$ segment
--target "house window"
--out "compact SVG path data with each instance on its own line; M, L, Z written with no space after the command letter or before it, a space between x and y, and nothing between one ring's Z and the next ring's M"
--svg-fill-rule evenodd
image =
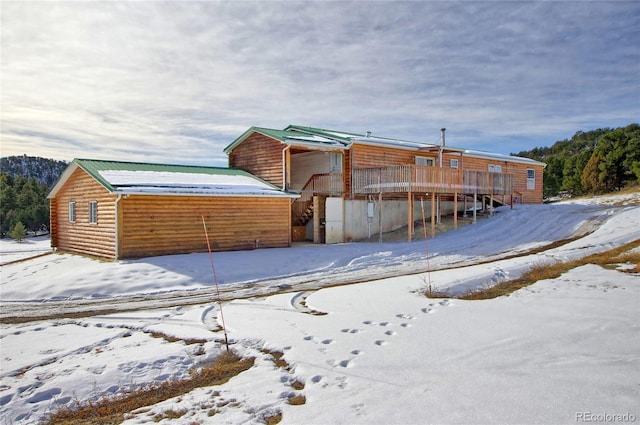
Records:
M68 207L68 212L69 222L74 223L75 223L76 219L76 203L72 201L73 202L69 202Z
M454 169L458 169L458 159L451 159L450 162L450 168Z
M434 159L432 158L417 156L416 155L415 160L416 165L421 165L434 166Z
M491 164L489 165L488 166L488 172L493 172L500 173L502 172L502 168L501 165L497 165Z
M93 224L97 223L98 220L97 215L97 201L90 201L88 205L89 207L89 223L93 223Z
M526 186L527 184L527 190L534 190L535 188L535 170L533 169L527 169L527 181Z
M330 153L330 162L331 160L330 171L332 173L342 173L342 154L338 153Z

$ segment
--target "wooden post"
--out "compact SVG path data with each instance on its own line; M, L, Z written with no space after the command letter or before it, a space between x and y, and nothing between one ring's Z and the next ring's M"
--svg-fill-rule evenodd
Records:
M320 201L318 196L313 196L313 204L314 208L313 215L313 241L316 245L322 243L320 229Z
M289 190L290 189L291 179L291 160L290 149L285 149L285 176L284 186L285 190Z
M457 228L458 222L458 214L457 210L458 208L458 194L456 191L454 194L454 228Z
M382 192L380 192L379 195L379 200L378 204L379 208L378 207L379 217L379 242L382 242L383 240L382 220L382 209L383 211L382 204Z
M473 212L473 223L476 223L477 221L477 189L478 188L474 189L474 195Z
M412 242L412 236L414 228L413 202L413 196L411 191L409 191L408 194L408 242Z

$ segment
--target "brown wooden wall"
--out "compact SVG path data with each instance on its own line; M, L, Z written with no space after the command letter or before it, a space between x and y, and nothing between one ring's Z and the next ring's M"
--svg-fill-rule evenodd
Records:
M227 197L201 197L132 195L120 201L120 229L121 235L120 258L129 258L195 252L206 252L207 246L201 216L205 217L212 250L221 251L290 246L291 238L290 206L291 202L289 198Z
M437 159L433 154L425 152L425 153L401 149L397 149L365 145L354 144L352 147L352 164L353 168L366 168L383 167L399 165L415 164L415 156L421 156Z
M229 155L229 166L233 168L239 168L248 172L280 188L284 187L283 180L283 163L282 154L285 146L278 141L259 133L253 133L239 145L232 150Z
M514 195L519 197L519 203L543 203L543 173L544 167L541 165L530 164L515 162L508 162L487 158L464 157L461 161L461 167L467 170L480 171L487 172L490 164L502 166L502 173L506 173L513 174L514 184L514 191L519 193ZM535 190L527 189L527 169L535 169Z
M116 197L80 168L78 168L69 178L65 184L51 201L51 240L52 246L60 250L107 258L115 258L115 209ZM88 205L90 201L97 201L97 224L89 224ZM71 201L76 201L76 223L69 222L69 215L68 206Z

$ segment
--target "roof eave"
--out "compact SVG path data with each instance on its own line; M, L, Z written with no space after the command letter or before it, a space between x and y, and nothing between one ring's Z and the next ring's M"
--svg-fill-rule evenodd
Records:
M273 192L269 193L251 192L224 193L222 192L218 193L188 192L180 192L176 191L172 192L165 191L161 192L153 191L135 191L117 190L113 192L124 197L131 196L156 196L160 195L165 196L204 197L249 197L254 198L254 197L277 198L300 198L299 194L288 192L283 192L279 193Z
M274 138L274 136L265 131L262 128L258 127L252 126L236 139L226 147L222 151L229 156L230 152L243 142L250 136L254 133L258 133L277 141L281 143L285 143L284 141L278 138Z
M114 188L111 186L103 179L96 175L85 167L82 163L83 160L78 159L74 159L67 167L60 176L57 181L53 186L48 195L47 194L47 199L53 199L57 194L61 188L65 185L67 181L75 171L79 168L89 175L108 191L113 194Z

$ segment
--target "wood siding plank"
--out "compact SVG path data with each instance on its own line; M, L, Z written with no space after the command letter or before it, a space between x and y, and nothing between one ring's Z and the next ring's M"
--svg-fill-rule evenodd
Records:
M70 251L92 256L115 258L115 204L117 196L112 194L79 167L69 178L64 186L51 201L52 208L50 217L51 225L51 245L61 251ZM89 223L89 201L97 201L97 223ZM76 222L69 222L68 206L71 201L76 202Z
M229 166L233 168L239 168L257 176L270 183L280 188L284 187L283 176L283 149L286 147L278 141L259 133L253 133L239 145L235 147L229 155Z
M202 221L204 215L213 251L239 250L272 247L290 247L290 198L215 197L173 197L151 196L131 196L121 201L123 238L120 257L125 258L197 252L206 252L207 248Z

